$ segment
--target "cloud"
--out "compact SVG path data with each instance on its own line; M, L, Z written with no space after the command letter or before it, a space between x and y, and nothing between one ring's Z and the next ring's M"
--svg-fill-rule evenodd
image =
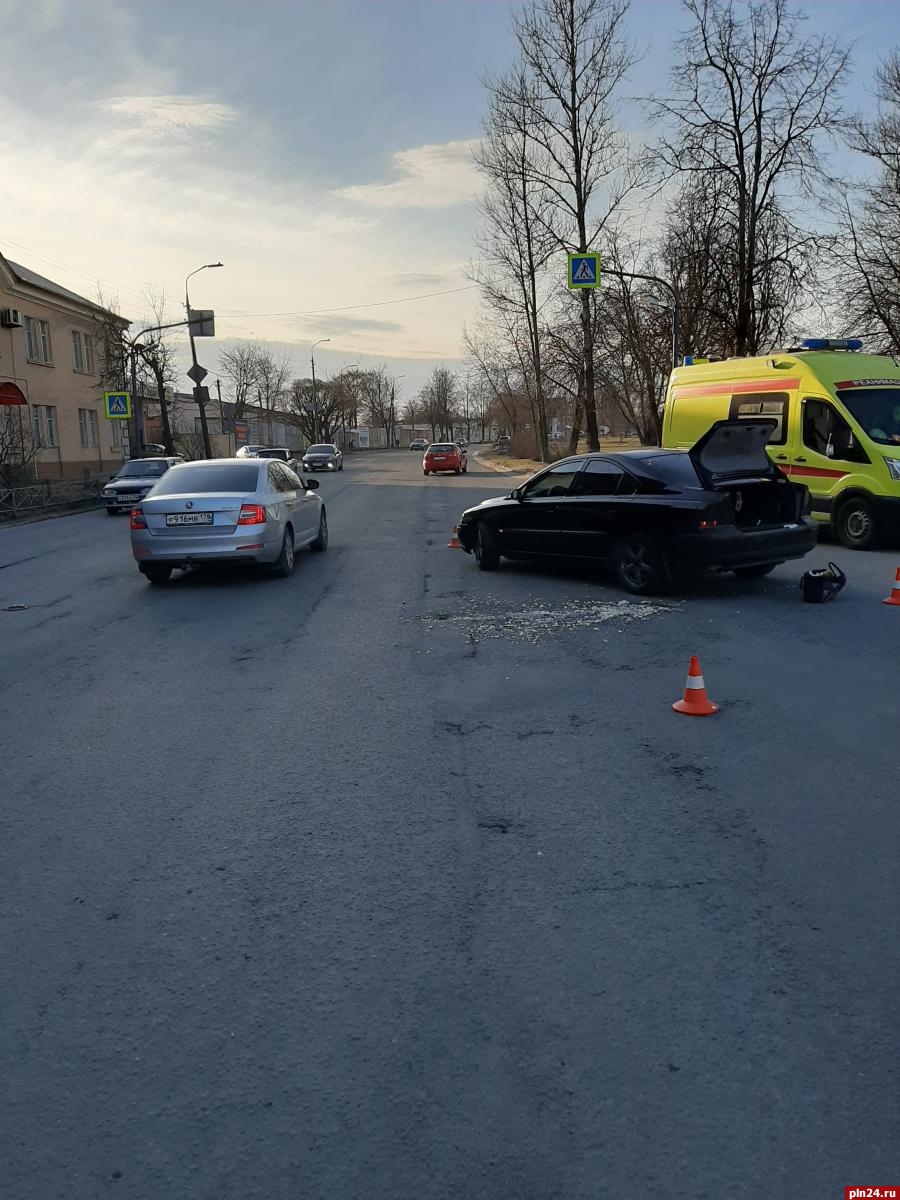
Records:
M379 208L443 208L470 201L478 185L478 175L471 157L477 139L466 139L437 144L427 144L394 153L390 159L397 177L391 181L351 186L337 191L338 198L354 203Z
M442 273L412 272L399 272L384 277L384 282L391 285L406 289L429 288L435 288L439 287L447 282L448 276Z
M119 118L146 133L161 135L204 129L215 129L233 120L237 114L230 106L190 94L177 95L149 95L113 97L100 103L99 107L107 114Z
M327 335L347 335L372 332L394 333L403 332L404 326L394 321L335 315L318 315L303 319L304 323Z

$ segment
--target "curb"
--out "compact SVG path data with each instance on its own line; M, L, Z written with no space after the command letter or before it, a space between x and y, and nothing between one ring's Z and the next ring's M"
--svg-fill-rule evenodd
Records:
M476 451L473 456L478 463L488 470L496 473L509 474L525 474L525 472L517 469L501 465L499 463L486 461L482 456L480 451Z

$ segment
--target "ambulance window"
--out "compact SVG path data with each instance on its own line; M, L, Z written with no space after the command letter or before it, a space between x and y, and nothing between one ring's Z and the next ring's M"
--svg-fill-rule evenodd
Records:
M788 393L749 393L732 396L730 415L730 419L751 419L761 417L774 418L777 423L768 444L785 444L787 440L787 432L786 416L788 408Z

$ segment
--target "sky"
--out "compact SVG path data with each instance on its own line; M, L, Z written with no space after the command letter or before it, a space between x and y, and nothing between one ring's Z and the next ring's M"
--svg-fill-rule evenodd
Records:
M262 339L289 353L297 375L308 375L311 343L327 338L315 351L317 374L328 375L349 364L387 365L408 395L418 391L434 364L463 365L462 327L478 318L479 300L465 272L473 256L478 178L470 156L481 131L484 74L504 69L513 56L509 3L494 0L177 0L0 0L0 252L93 299L99 290L141 328L148 288L166 295L171 320L180 320L185 274L204 263L222 261L224 268L202 272L191 281L192 306L216 310L217 338L197 344L201 362L215 372L218 353L236 339ZM845 96L848 108L869 108L871 75L879 54L900 43L900 6L876 0L808 0L811 26L857 43ZM632 138L648 133L638 98L664 87L683 13L676 0L633 0L629 23L640 54L623 111Z

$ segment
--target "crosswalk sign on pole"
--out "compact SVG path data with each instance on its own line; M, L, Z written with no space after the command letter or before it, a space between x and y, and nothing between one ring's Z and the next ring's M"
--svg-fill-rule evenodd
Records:
M593 253L575 253L568 255L568 271L567 286L571 289L596 288L600 284L600 273L599 254Z
M105 415L107 419L130 419L132 414L131 407L131 395L127 392L104 392Z

